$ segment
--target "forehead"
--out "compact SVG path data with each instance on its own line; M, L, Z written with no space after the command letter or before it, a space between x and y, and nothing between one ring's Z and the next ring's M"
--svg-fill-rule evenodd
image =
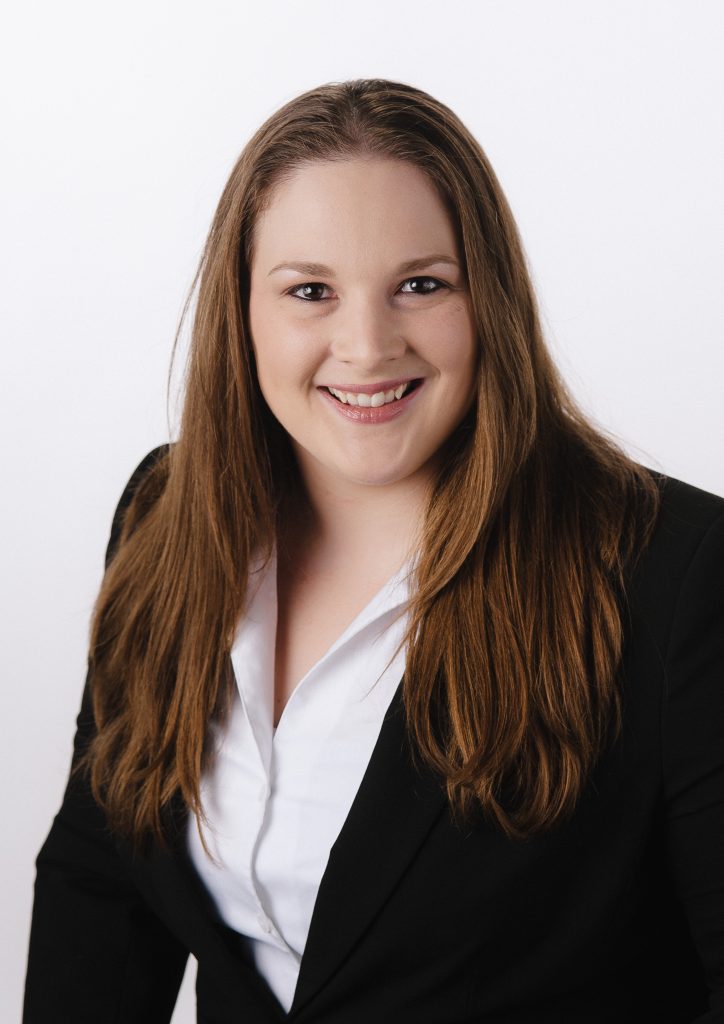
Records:
M422 252L445 251L456 252L455 232L447 211L431 180L416 166L400 160L373 158L315 161L302 165L274 189L267 207L258 217L254 231L253 264L261 269L283 258L344 262L351 258L357 263L366 256L377 259L389 257L390 262L413 258Z

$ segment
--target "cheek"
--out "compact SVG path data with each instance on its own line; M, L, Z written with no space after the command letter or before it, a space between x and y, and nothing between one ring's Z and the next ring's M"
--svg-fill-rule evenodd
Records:
M477 344L474 327L463 310L456 315L444 318L437 326L429 357L451 388L466 390L474 385L477 363Z
M252 342L255 355L259 382L266 397L297 388L309 382L318 364L317 347L307 333L278 319L275 321L266 319L262 330L254 332L252 326Z

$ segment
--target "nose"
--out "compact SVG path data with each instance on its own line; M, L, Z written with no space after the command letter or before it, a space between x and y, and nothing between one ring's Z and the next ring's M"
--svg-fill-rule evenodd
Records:
M329 348L335 359L365 371L370 372L387 363L401 358L407 350L407 345L400 325L392 311L368 299L348 300L329 321L332 338Z

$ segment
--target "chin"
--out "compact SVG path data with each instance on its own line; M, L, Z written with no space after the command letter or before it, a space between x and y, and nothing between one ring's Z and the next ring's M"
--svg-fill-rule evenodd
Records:
M390 470L389 466L382 468L361 467L357 470L347 466L341 474L350 482L363 486L378 487L393 485L407 478L412 474L404 469Z
M358 473L348 471L344 474L344 478L350 483L362 486L377 487L393 484L399 479L396 475L370 473L362 471Z

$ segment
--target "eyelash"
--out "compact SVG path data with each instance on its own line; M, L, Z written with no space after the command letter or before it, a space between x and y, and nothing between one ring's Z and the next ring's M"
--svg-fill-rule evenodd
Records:
M412 281L433 281L437 286L433 291L406 292L403 294L412 295L420 295L424 296L437 294L440 290L450 288L445 283L436 278L428 276L410 277L401 283L404 285ZM286 294L303 302L312 303L323 301L322 299L316 299L304 298L294 293L303 288L314 287L327 287L321 282L304 282L288 290Z

